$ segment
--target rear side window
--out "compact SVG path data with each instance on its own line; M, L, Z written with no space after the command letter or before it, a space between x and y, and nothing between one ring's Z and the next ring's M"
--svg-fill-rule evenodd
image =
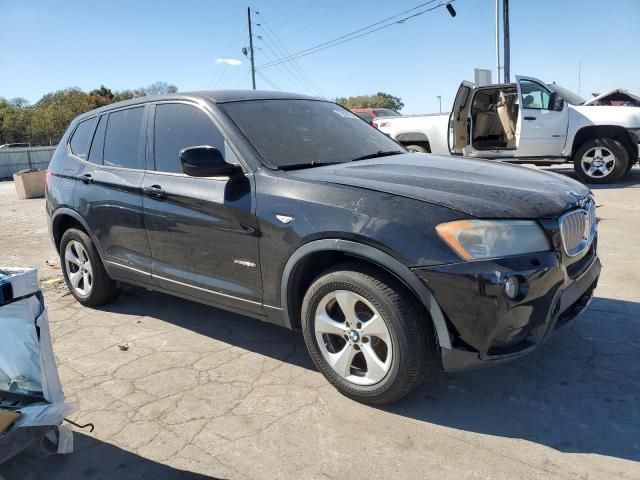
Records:
M79 123L72 136L69 144L72 153L80 158L85 159L87 158L91 136L97 119L97 117L94 117Z
M158 104L155 111L154 132L154 143L155 165L157 171L176 173L183 173L178 154L181 150L188 147L203 145L209 145L215 147L224 154L224 138L208 116L201 110L194 106L183 104Z
M143 169L142 157L138 155L140 134L141 130L144 111L144 107L136 107L110 113L108 119L105 136L103 162L104 165Z
M89 152L88 161L95 164L102 164L102 159L104 144L104 140L107 121L107 115L102 115L99 120L91 145Z

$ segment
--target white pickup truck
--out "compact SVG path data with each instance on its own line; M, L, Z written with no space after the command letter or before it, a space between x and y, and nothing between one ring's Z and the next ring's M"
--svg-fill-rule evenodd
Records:
M640 108L623 106L601 106L585 104L585 100L568 90L555 84L547 84L535 78L516 76L516 83L476 86L470 82L463 82L458 89L451 113L383 118L374 121L376 127L412 151L460 155L542 165L573 162L577 176L585 183L607 183L621 180L638 160L640 131Z

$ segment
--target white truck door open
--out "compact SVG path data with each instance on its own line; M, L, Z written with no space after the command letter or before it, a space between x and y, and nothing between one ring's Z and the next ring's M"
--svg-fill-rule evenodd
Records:
M569 117L568 106L540 80L528 77L516 76L519 106L516 130L516 157L544 157L549 158L560 157L565 145Z
M472 91L474 87L473 82L463 81L460 85L456 95L451 113L449 119L449 127L447 132L449 151L453 154L463 154L464 149L469 146L469 139L470 141L469 131L468 114Z

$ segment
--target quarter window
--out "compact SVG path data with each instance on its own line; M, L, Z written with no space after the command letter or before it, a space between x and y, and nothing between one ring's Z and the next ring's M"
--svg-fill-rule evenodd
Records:
M142 122L144 111L144 107L136 107L110 113L108 119L106 130L104 145L104 157L103 161L104 165L143 169L142 156L138 155Z
M537 82L526 80L520 80L520 86L522 98L522 108L527 109L544 109L548 110L550 105L550 94L548 90Z
M80 122L74 132L70 141L70 149L73 154L83 159L86 159L89 148L89 144L96 121L97 117L91 117L93 118Z
M157 171L176 173L182 173L179 157L179 151L190 146L209 145L215 147L224 154L225 150L224 139L221 133L203 111L194 106L183 104L168 104L156 104L154 127L154 143L155 165Z

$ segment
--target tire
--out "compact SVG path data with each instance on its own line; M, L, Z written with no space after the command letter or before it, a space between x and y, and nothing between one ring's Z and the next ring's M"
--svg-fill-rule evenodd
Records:
M419 145L406 145L405 147L408 151L416 153L430 153L430 151L426 148Z
M305 295L302 307L302 328L306 346L317 368L340 393L354 400L369 404L384 404L394 402L405 396L422 381L428 369L439 369L435 339L431 324L404 288L391 276L358 262L346 262L324 272L311 285ZM342 304L352 305L351 311L358 311L359 316L343 315ZM331 330L338 327L339 334L324 334L322 330ZM349 352L353 354L353 359L342 362L341 358L349 358ZM374 323L371 314L379 314ZM335 322L327 322L326 318Z
M596 138L584 142L576 151L573 158L574 164L574 169L577 176L583 183L601 184L612 183L618 181L628 172L630 163L629 153L621 142L612 138ZM598 168L590 167L594 162L598 162Z
M105 304L117 297L119 290L116 284L108 275L93 243L88 235L80 230L72 228L64 232L60 244L60 260L65 281L72 295L84 306L93 307Z

